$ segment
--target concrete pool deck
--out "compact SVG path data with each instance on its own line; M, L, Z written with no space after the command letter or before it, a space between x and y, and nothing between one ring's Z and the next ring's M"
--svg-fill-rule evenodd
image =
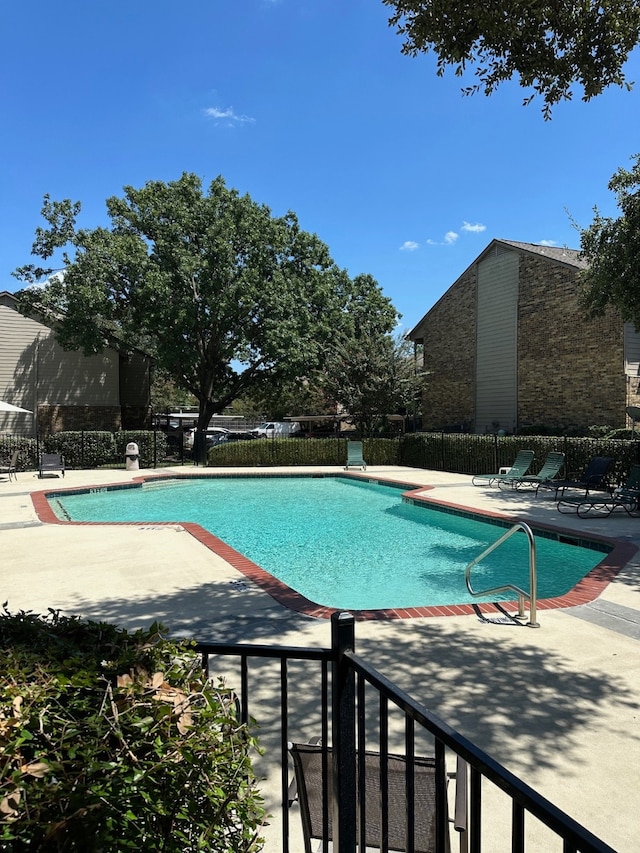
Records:
M549 494L543 496L472 486L469 476L389 466L371 466L365 476L429 486L428 499L582 533L607 537L623 544L628 558L616 576L588 603L566 608L538 610L538 630L512 624L498 613L357 622L356 650L381 672L619 852L637 851L640 809L640 556L640 521L618 512L608 519L587 520L559 514ZM174 469L152 471L67 471L66 477L40 480L32 473L19 473L17 482L0 481L0 531L3 553L0 595L10 611L25 610L42 613L51 608L132 628L147 627L157 619L175 634L213 641L329 646L330 622L287 609L179 525L73 525L41 523L30 493L129 482L138 477L177 473ZM494 853L510 849L510 840L499 835L487 849ZM179 474L225 473L223 469L177 469ZM545 845L543 832L537 851L560 849ZM337 473L340 468L304 470Z

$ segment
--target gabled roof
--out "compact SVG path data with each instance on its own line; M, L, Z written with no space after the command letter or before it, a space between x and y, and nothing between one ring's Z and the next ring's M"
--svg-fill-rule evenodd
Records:
M561 263L579 269L586 269L589 265L581 256L581 251L564 247L559 247L500 239L493 239L490 243L481 253L464 271L439 299L410 331L406 336L411 340L428 315L449 290L476 264L498 246L505 246L520 251L544 257L555 263Z
M564 247L549 246L538 244L513 241L500 239L492 241L492 245L495 243L511 246L517 249L546 257L556 262L565 263L580 269L585 269L588 265L587 261L581 257L581 251Z

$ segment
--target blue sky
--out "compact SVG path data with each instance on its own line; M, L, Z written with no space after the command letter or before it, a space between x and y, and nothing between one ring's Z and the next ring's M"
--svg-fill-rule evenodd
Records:
M491 97L461 95L462 80L450 72L438 79L433 55L411 58L401 55L401 40L387 24L390 10L377 0L190 0L179 4L162 0L98 4L68 0L60 4L28 1L5 7L0 52L2 113L0 199L0 289L17 290L22 285L9 273L28 261L44 195L82 201L81 224L88 227L107 224L104 201L127 185L141 186L148 180L174 180L184 171L197 173L206 185L217 176L279 215L294 210L303 229L317 234L328 245L335 261L352 275L370 272L403 316L402 325L411 329L493 238L579 247L579 237L569 218L587 228L596 204L604 214L617 215L615 199L606 187L612 174L640 150L640 54L637 48L625 68L628 79L639 81L632 92L615 88L588 103L576 100L555 107L551 123L542 119L540 99L523 108L524 91L515 83L506 84Z

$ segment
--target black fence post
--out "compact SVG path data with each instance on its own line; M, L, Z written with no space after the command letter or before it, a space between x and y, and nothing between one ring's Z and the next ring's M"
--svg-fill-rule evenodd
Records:
M497 473L500 469L498 457L498 437L497 433L493 435L494 443L494 466L493 470Z
M337 853L353 853L356 847L356 781L355 674L343 653L354 650L355 622L353 615L347 612L335 612L331 616L333 661L332 668L332 752L333 800L331 804L333 823L333 850Z

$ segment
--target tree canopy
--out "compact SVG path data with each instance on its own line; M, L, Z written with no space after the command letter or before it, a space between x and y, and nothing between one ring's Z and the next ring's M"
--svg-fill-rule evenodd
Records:
M98 352L116 337L121 346L143 346L156 358L159 369L198 400L200 429L218 412L247 392L309 375L320 365L336 333L351 336L363 321L382 333L393 330L399 316L372 276L360 275L352 278L332 261L327 246L316 236L302 230L294 213L275 218L267 207L227 187L220 176L213 181L205 194L198 176L186 173L173 182L150 181L141 188L125 187L123 197L110 197L106 203L112 227L78 228L76 224L81 204L67 200L56 202L45 196L42 213L48 227L37 229L32 253L45 261L61 250L64 272L30 264L13 273L24 282L35 285L48 275L46 286L28 287L20 292L21 309L55 323L58 339L65 348L81 348L86 354Z
M323 386L326 395L337 403L339 407L350 414L350 419L357 431L364 437L373 435L376 428L384 424L385 415L394 414L413 406L418 393L419 383L410 346L405 339L394 340L390 334L377 334L373 333L338 340L326 359Z
M441 77L447 67L452 66L460 77L468 65L476 65L477 84L463 89L466 94L482 91L489 96L499 84L517 75L521 86L534 92L524 100L526 104L537 94L544 99L543 112L548 119L552 105L572 97L572 88L576 83L582 86L584 100L589 100L610 85L627 85L622 69L630 52L640 41L640 5L634 0L617 0L574 2L532 2L528 0L509 0L499 3L465 2L453 3L449 0L383 0L384 5L396 8L388 23L404 38L402 53L413 56L431 51L437 55L437 72Z
M640 331L640 153L632 158L634 164L631 170L619 169L610 180L608 187L616 195L621 214L618 218L604 217L596 208L593 222L587 229L581 230L581 253L590 265L582 272L580 302L590 316L602 314L608 305L617 307L625 321L632 321Z

